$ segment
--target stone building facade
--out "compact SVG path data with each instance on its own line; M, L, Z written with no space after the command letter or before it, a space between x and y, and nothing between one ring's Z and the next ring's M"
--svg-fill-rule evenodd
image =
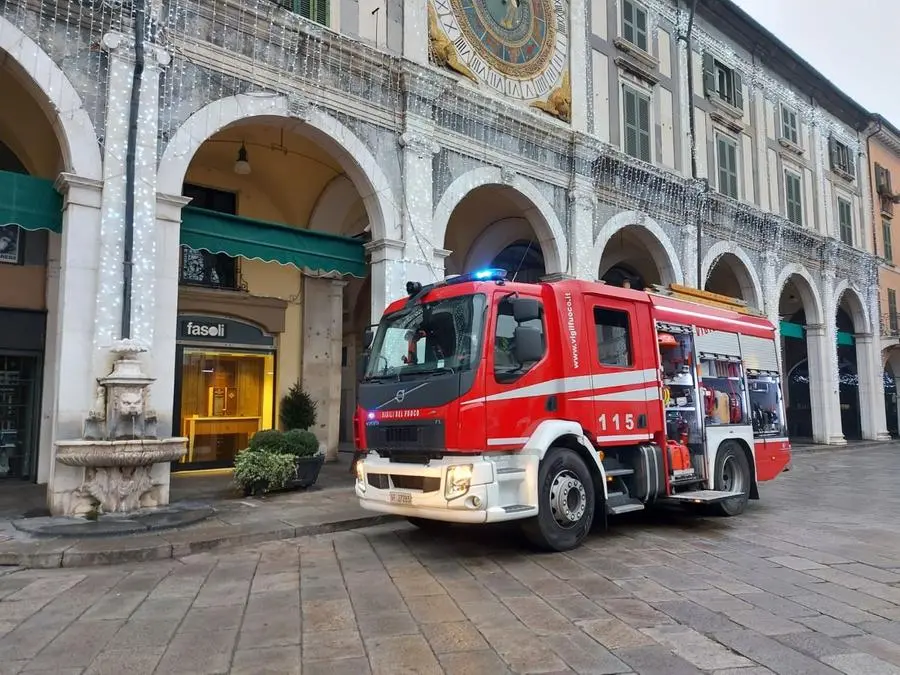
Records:
M783 325L786 360L799 385L787 393L796 436L842 444L849 422L861 438L881 438L885 428L882 386L870 195L862 130L868 114L728 2L700 1L690 31L692 71L688 78L687 8L664 0L520 3L504 17L494 2L475 3L500 34L510 36L543 12L545 32L518 37L540 47L535 53L497 41L476 45L455 0L345 0L295 5L261 0L164 0L135 5L104 0L21 0L0 3L2 74L16 103L0 113L0 171L11 212L3 218L20 243L0 270L0 287L0 304L5 326L18 326L0 345L0 359L18 355L19 381L30 381L13 475L50 485L51 504L59 511L81 475L53 461L53 441L78 437L98 379L110 371L110 345L124 335L143 344L160 429L192 438L186 469L226 467L249 434L277 423L279 399L297 381L320 403L316 432L331 457L349 436L360 333L411 280L428 281L485 264L501 264L521 279L573 277L636 285L683 283L738 296ZM845 393L837 343L849 342L853 390ZM168 485L168 466L156 469L157 493ZM136 50L134 14L144 36ZM39 209L11 197L28 194ZM130 293L122 271L131 266Z

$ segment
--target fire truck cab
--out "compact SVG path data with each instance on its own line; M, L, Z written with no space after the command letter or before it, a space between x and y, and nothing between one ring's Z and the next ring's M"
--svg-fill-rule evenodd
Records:
M759 499L759 486L789 467L791 449L786 437L775 328L767 319L733 299L679 286L642 291L574 280L535 284L509 283L503 270L485 270L425 286L407 283L409 297L392 303L367 341L369 348L356 410L356 494L363 509L404 516L422 528L448 522L481 523L520 520L528 539L548 551L576 548L596 523L605 525L607 517L665 502L698 505L729 517L743 512L749 499Z

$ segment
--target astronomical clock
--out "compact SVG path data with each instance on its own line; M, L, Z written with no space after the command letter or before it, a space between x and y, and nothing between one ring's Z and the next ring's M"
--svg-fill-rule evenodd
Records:
M539 109L566 121L570 121L571 103L571 90L569 78L568 0L429 0L429 32L432 61L438 65L452 69L494 93Z

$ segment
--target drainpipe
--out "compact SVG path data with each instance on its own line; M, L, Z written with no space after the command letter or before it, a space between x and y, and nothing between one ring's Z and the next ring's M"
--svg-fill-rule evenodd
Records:
M144 64L144 48L146 9L144 0L135 0L134 7L135 62L129 108L129 123L126 150L125 221L123 263L123 294L121 328L121 339L131 338L131 319L132 297L134 231L135 174L138 121Z
M687 29L684 35L679 35L678 39L684 41L687 47L687 81L688 93L687 97L689 128L691 168L691 177L693 181L697 179L695 118L693 102L694 91L693 74L693 59L691 37L693 24L697 2L697 0L691 0ZM696 222L696 259L697 288L701 290L703 286L702 273L702 232L700 212L698 207Z

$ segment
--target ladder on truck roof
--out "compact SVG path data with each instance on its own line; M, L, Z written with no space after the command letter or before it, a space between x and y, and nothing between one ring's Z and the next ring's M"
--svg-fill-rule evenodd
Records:
M744 300L704 290L689 287L678 284L672 284L667 287L660 285L654 285L652 290L647 290L650 294L693 303L732 311L751 316L766 318L765 314L759 310L750 306Z

